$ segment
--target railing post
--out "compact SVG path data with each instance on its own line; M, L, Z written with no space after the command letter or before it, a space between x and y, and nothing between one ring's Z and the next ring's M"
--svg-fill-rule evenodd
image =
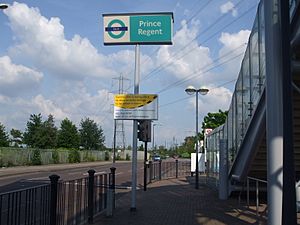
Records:
M176 178L178 178L178 160L177 158L175 162L176 168Z
M249 179L247 176L247 205L249 209Z
M150 176L149 183L153 182L152 181L153 171L153 164L151 160L149 163L150 172L149 170L149 178Z
M111 173L109 175L109 184L107 194L107 201L106 216L108 217L112 217L113 215L114 203L114 199L113 188L115 185L114 183L115 169L113 166L111 169Z
M52 225L56 225L57 217L57 207L58 189L58 181L60 177L59 175L54 174L50 176L49 176L51 183L50 203L50 224Z
M116 206L115 201L115 174L116 168L114 167L112 167L110 168L111 172L111 178L112 176L110 188L112 192L112 201L113 205L112 206L114 210Z
M89 176L88 181L88 223L91 224L93 223L94 209L94 204L93 206L94 198L94 178L95 170L91 169L89 170L88 171Z
M162 160L160 160L159 163L159 180L161 180L162 176Z
M256 180L256 214L258 217L258 213L259 201L259 187L258 180Z

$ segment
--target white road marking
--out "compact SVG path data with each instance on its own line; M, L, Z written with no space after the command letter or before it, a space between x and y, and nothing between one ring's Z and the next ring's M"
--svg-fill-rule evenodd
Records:
M93 175L107 174L109 172L105 171L100 171L102 172L97 172ZM87 173L83 173L84 176L90 175Z
M38 177L36 178L32 178L24 180L26 181L27 180L31 181L32 180L45 180L45 179L49 180L49 177Z

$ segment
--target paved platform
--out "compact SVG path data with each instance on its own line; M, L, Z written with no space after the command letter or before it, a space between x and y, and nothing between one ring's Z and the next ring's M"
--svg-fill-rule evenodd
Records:
M231 225L256 224L266 224L266 219L264 215L256 216L255 210L239 205L237 198L232 198L225 201L218 200L218 193L205 185L201 185L197 191L192 183L193 178L187 177L188 178L172 179L156 182L148 186L148 189L145 193L142 189L137 191L137 212L130 212L131 198L130 192L126 193L119 193L116 209L112 218L108 218L103 215L98 216L94 220L94 224L101 225L201 225L222 225L226 224Z

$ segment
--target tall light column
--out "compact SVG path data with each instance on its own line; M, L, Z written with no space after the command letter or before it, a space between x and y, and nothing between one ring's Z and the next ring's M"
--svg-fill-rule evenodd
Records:
M196 89L196 88L192 86L188 86L185 90L186 93L190 95L194 95L192 94L196 93L196 132L195 136L196 142L196 160L195 177L195 188L198 189L199 189L199 161L198 156L199 152L198 135L199 131L198 130L198 93L202 94L200 95L205 95L207 94L209 90L205 88Z

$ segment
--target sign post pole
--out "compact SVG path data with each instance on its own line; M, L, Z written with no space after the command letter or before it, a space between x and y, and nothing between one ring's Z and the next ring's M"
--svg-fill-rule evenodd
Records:
M143 13L103 14L103 35L104 45L135 45L135 63L134 86L134 96L139 94L140 64L140 44L170 45L172 44L173 22L174 22L173 13L167 12L163 13ZM132 103L124 107L124 103L121 99L122 104L115 104L115 109L118 108L117 113L114 109L114 119L122 119L118 116L132 115L132 118L126 118L133 120L133 133L132 156L132 179L131 202L131 211L136 211L136 195L137 173L137 138L138 118L134 117L137 115L143 120L150 120L157 119L157 110L153 109L157 103L157 96L148 96L153 100L144 102L141 100L143 97L139 96L140 98L141 104L136 105ZM147 110L148 114L144 114L142 112ZM130 112L126 114L124 111ZM149 111L153 112L149 115ZM148 109L152 107L152 110Z
M136 211L136 194L137 174L137 125L138 121L137 120L133 120L133 134L132 163L132 180L131 199L131 211ZM137 44L135 47L135 66L134 85L134 94L139 94L139 88L140 68L140 46Z

